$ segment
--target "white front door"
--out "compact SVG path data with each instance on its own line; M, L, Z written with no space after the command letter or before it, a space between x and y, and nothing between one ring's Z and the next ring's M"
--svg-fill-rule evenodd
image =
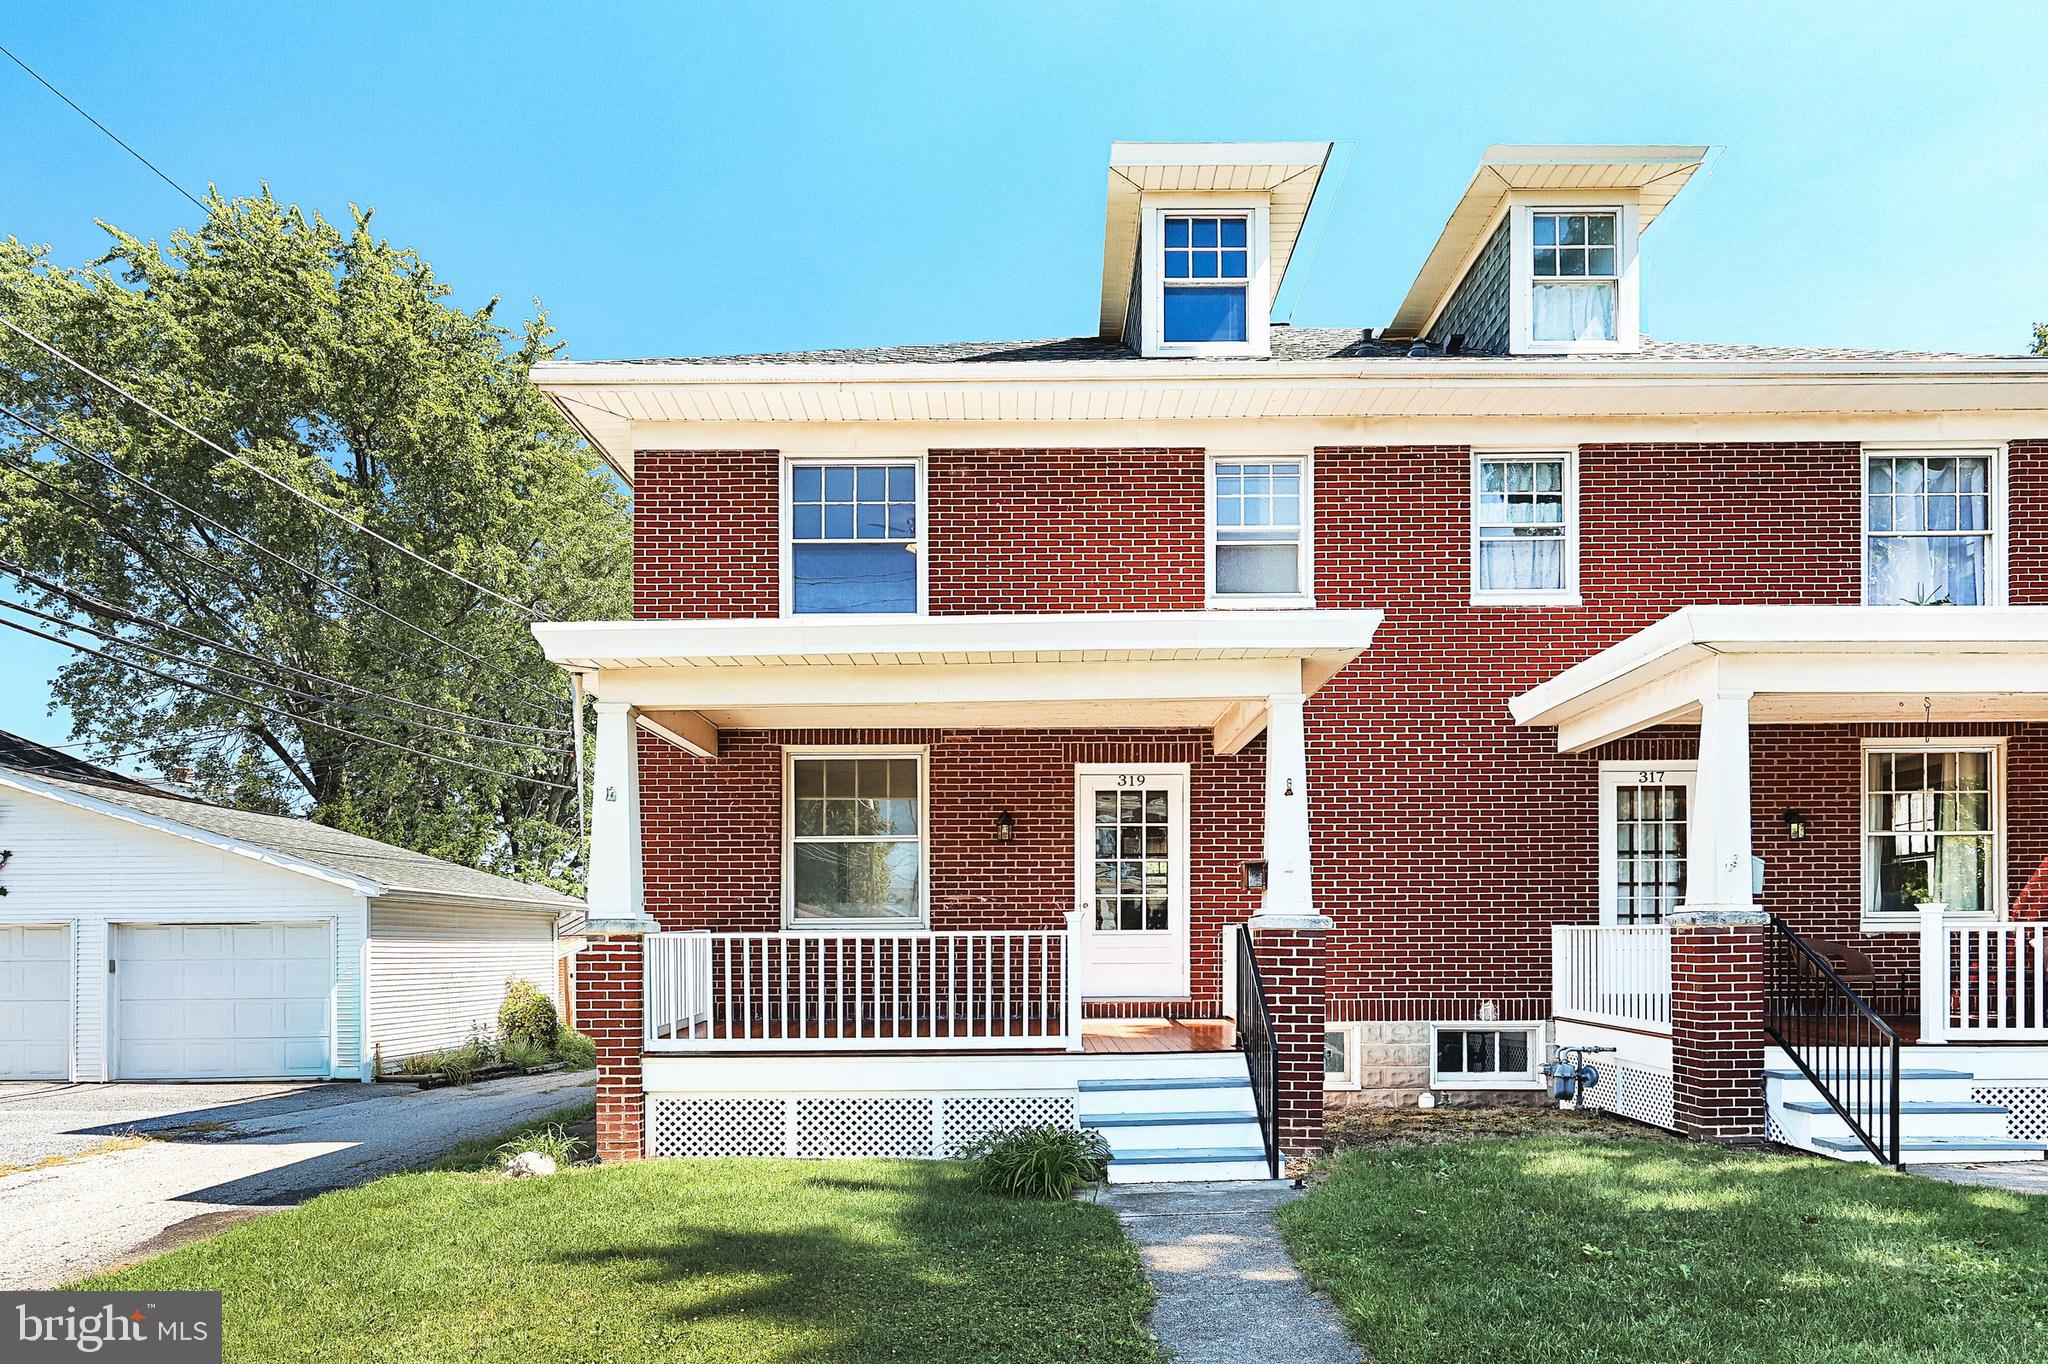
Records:
M67 925L0 925L0 1079L68 1079L70 1074L70 1022L73 973Z
M1189 993L1188 885L1188 772L1185 765L1088 766L1077 769L1077 903L1085 924L1082 987L1085 998L1183 998Z
M1688 761L1675 763L1609 762L1601 764L1600 833L1601 923L1611 925L1657 924L1683 901L1686 887L1687 836L1697 765Z
M116 1079L183 1079L325 1077L330 1070L331 998L335 975L328 922L302 922L120 925L115 932L113 992Z

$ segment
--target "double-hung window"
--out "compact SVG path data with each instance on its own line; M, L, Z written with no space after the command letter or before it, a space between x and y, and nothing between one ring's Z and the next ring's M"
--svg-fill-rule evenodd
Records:
M1162 339L1169 343L1244 342L1248 337L1248 302L1252 273L1251 216L1244 213L1167 213L1161 222L1162 260Z
M1258 460L1216 460L1212 467L1212 596L1221 602L1294 604L1309 596L1308 531L1310 520L1309 468L1304 459Z
M1993 603L1995 566L1993 477L1994 459L1984 451L1869 452L1865 459L1865 603L1873 605L1984 605Z
M2000 831L1998 747L1916 747L1870 748L1865 754L1863 835L1865 848L1865 919L1911 921L1920 903L1940 902L1955 914L1993 914L1998 900Z
M1526 455L1481 455L1474 460L1473 514L1473 596L1479 601L1568 602L1576 594L1575 460L1564 454Z
M922 753L915 751L874 751L857 753L786 754L787 836L785 884L789 922L919 922L923 912L925 804Z
M788 608L791 614L915 613L919 608L918 523L918 466L913 462L794 462L788 467Z
M1610 211L1538 211L1530 213L1531 258L1530 339L1536 343L1615 342L1618 336L1619 280L1618 214Z

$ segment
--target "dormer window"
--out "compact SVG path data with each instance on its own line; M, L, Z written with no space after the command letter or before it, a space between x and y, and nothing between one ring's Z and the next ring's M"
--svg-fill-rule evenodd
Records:
M1539 343L1614 342L1617 338L1619 280L1616 213L1609 212L1536 212L1531 214L1532 261L1531 339Z
M1173 343L1240 342L1247 340L1247 292L1250 284L1249 215L1168 215L1164 216L1162 340Z
M1141 355L1164 357L1237 357L1266 356L1270 313L1268 213L1264 202L1222 202L1216 195L1190 195L1161 200L1148 197L1143 213L1139 259L1143 267L1142 293L1135 308Z

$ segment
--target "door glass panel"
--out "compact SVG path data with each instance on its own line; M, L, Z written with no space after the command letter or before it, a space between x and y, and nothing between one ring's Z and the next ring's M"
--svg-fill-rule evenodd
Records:
M1174 794L1170 789L1123 788L1096 791L1094 798L1096 826L1093 847L1097 931L1166 931L1174 927L1172 846L1169 834Z
M1655 924L1683 901L1685 888L1685 835L1688 812L1686 786L1676 783L1620 786L1616 792L1614 822L1609 832L1614 850L1615 882L1611 888L1617 924Z

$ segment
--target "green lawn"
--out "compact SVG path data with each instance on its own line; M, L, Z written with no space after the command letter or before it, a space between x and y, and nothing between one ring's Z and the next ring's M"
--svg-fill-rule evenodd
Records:
M1311 1194L1281 1211L1283 1231L1309 1279L1335 1299L1361 1342L1381 1364L1543 1361L1644 1361L1968 1364L2048 1360L2048 1201L1811 1158L1734 1152L1664 1140L1548 1137L1350 1152Z
M1085 1203L1029 1203L976 1194L958 1162L820 1161L653 1161L572 1169L549 1179L515 1181L449 1170L392 1177L253 1221L143 1264L86 1281L94 1289L223 1289L227 1360L282 1364L298 1361L523 1361L538 1364L609 1360L718 1361L1156 1361L1157 1351L1142 1323L1151 1299L1133 1250L1108 1209ZM497 1139L466 1154L480 1159Z

